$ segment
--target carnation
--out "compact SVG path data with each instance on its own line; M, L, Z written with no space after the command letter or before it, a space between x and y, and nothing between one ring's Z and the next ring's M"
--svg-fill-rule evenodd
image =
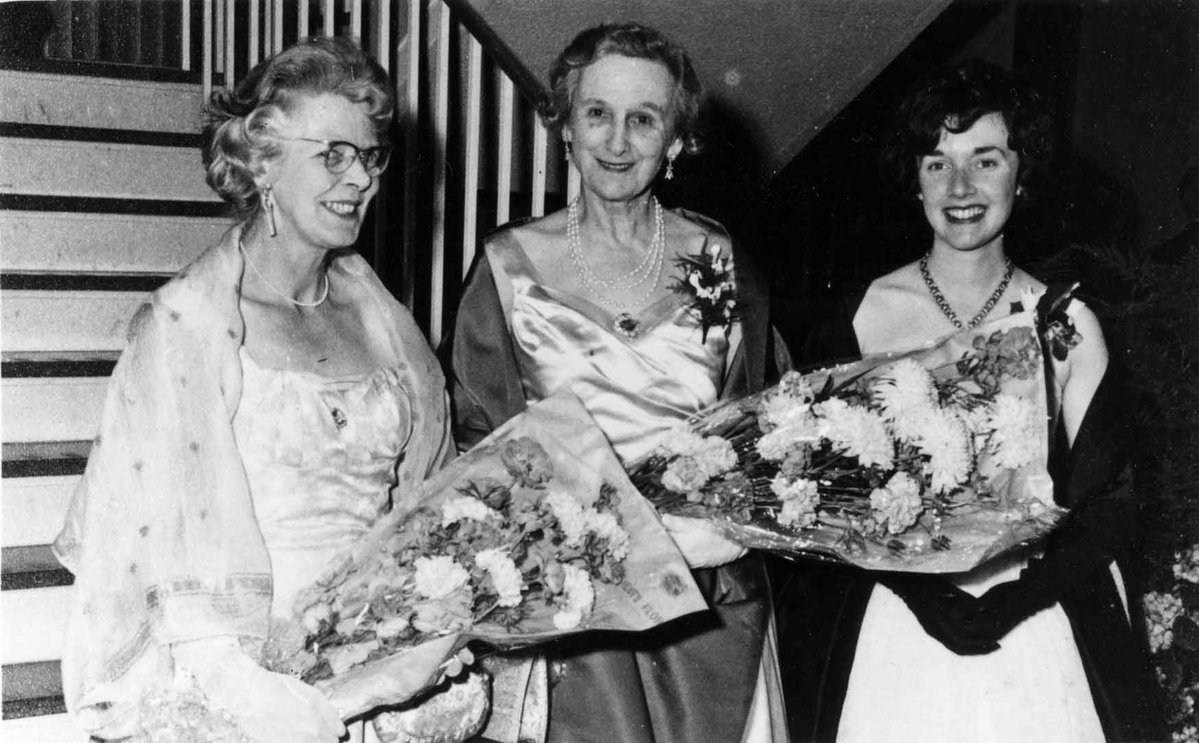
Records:
M777 428L800 423L811 415L810 397L794 397L782 394L776 394L764 397L761 403L760 417L771 427Z
M522 590L524 586L521 574L504 548L495 548L481 551L475 555L475 564L487 572L498 594L498 602L500 606L510 607L519 605L522 599Z
M878 525L885 526L889 534L899 534L916 523L924 507L920 494L920 484L910 475L904 472L896 472L884 487L873 490L870 496L872 515Z
M870 387L871 396L879 403L884 419L893 421L910 412L935 407L937 403L936 392L932 377L926 369L913 359L905 358L888 365L873 381Z
M607 543L607 550L615 560L623 560L628 553L629 534L623 528L615 515L607 512L600 512L592 508L584 511L585 519L588 530Z
M990 449L994 452L996 464L1005 468L1014 469L1032 462L1038 454L1040 437L1044 421L1038 420L1036 408L1030 400L1005 393L999 393L988 410L987 427L993 430Z
M711 436L704 439L702 448L695 455L697 461L707 474L709 478L725 473L734 468L738 463L737 455L731 443L722 437L718 436Z
M815 523L817 518L816 511L819 501L818 485L816 481L800 478L792 482L781 476L776 476L771 483L771 490L780 498L781 508L776 517L777 521L786 526L808 527Z
M565 630L577 627L590 612L595 600L595 594L591 579L586 571L568 563L562 566L565 572L563 595L560 605L562 609L554 614L553 621L556 628Z
M684 456L676 459L668 464L662 476L662 485L673 492L688 493L698 490L710 479L707 469L693 456Z
M418 557L415 561L415 589L418 594L430 599L439 599L447 597L468 584L470 574L450 556L439 555L431 557Z
M502 516L496 511L477 499L466 496L449 498L442 506L442 526L448 526L465 519L480 521L495 520L502 520Z
M839 399L832 399L814 406L823 423L821 433L830 440L834 448L856 458L864 466L892 467L894 457L894 443L881 416L865 407L850 405Z
M679 456L689 456L702 449L704 445L704 437L683 427L676 427L663 436L660 449L668 455Z
M790 434L789 429L781 428L765 434L755 444L756 449L761 457L768 461L778 462L784 460L796 442Z

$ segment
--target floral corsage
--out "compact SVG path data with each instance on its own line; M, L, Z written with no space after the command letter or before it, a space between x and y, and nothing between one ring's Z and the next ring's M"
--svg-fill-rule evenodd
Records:
M707 331L713 327L724 327L727 335L737 315L737 292L733 272L733 261L731 256L722 256L722 246L718 243L711 243L698 254L684 256L676 262L682 270L682 276L676 279L673 289L691 299L688 308L691 314L700 321L702 330L702 341L706 342Z

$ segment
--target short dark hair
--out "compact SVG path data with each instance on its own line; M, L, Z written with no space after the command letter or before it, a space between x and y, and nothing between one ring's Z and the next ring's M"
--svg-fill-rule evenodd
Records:
M1008 146L1019 155L1017 183L1025 187L1039 180L1051 154L1051 121L1040 96L1013 72L983 60L971 59L938 72L903 100L898 109L898 124L888 146L887 159L894 170L900 188L907 194L919 190L918 171L919 159L936 149L943 129L952 133L960 133L969 129L982 117L995 112L1001 116L1008 131Z
M258 161L279 155L279 146L266 134L272 121L295 110L298 99L325 94L341 95L354 104L363 104L381 143L387 141L395 107L395 96L386 72L349 39L317 37L303 40L256 65L235 88L214 90L203 112L202 150L207 182L220 197L232 206L238 218L246 218L260 208L261 198L255 185L253 168Z
M574 95L582 69L604 56L617 55L660 62L665 66L675 83L672 105L675 133L682 141L687 152L694 153L700 149L700 110L704 95L703 86L685 50L654 29L634 22L597 25L578 34L556 59L549 73L550 97L542 112L546 126L559 130L569 118Z

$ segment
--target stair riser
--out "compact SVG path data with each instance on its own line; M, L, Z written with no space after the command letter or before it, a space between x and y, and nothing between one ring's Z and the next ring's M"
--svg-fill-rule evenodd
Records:
M0 497L0 517L4 527L0 532L3 547L43 545L52 543L63 524L72 493L80 479L77 475L65 477L8 478L3 481L3 493Z
M207 246L215 243L231 223L226 219L56 212L0 211L0 245L4 246L0 261L0 271L36 271L135 273L173 273L188 263Z
M0 193L13 194L205 201L220 201L205 182L199 149L143 145L7 137L0 139Z
M0 721L0 740L11 741L15 743L88 743L88 737L81 732L72 718L65 714Z
M0 304L3 331L2 346L4 351L119 351L124 349L128 323L137 309L149 296L145 293L113 292L5 291Z
M62 75L20 71L0 71L0 121L31 124L180 133L195 133L199 131L201 92L198 85Z
M57 660L61 658L73 587L54 587L25 590L10 590L3 593L4 632L0 636L0 659L5 665L27 662Z
M97 431L108 382L107 378L51 378L47 379L0 379L0 402L5 414L0 426L4 443L92 439Z

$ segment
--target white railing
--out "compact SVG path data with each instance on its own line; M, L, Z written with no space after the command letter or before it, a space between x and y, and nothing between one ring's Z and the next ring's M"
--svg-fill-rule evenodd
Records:
M525 72L519 86L479 35L473 34L464 21L481 24L466 0L305 0L201 0L200 30L191 28L192 0L182 0L181 67L188 70L194 56L199 56L203 92L237 79L261 59L310 33L353 37L390 72L396 85L402 146L391 168L402 173L385 184L375 207L377 218L374 264L423 324L433 346L443 340L444 326L474 254L478 235L515 217L544 215L549 197L561 200L577 191L577 174L562 164L560 144L551 142L535 111L534 99L541 92ZM389 226L388 215L402 214L400 226ZM194 55L192 44L200 45L199 55Z

